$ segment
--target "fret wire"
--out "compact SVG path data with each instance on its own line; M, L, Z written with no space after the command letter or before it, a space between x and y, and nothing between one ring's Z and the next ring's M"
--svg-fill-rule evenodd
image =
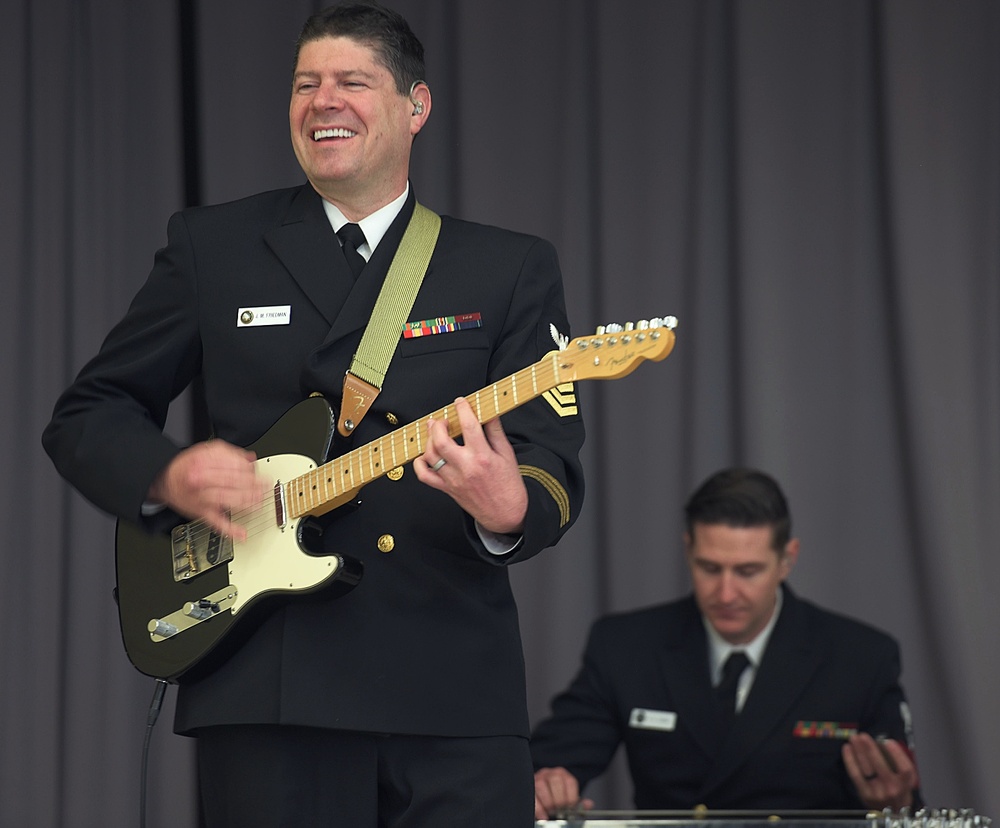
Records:
M349 462L345 464L345 459L350 460L341 455L334 462L334 476L342 493L346 492L349 487Z
M411 456L411 452L410 439L408 435L411 429L417 427L416 424L408 424L403 428L404 435L403 433L404 438L402 446L402 460L397 462L397 464L407 462Z
M480 406L486 405L486 415L481 415L483 422L494 419L498 415L495 406L489 397L487 396L485 400L480 400ZM488 389L483 389L483 392L478 392L481 394ZM477 393L477 399L479 399L479 395Z
M296 518L304 512L302 500L298 495L302 490L301 483L302 478L300 477L293 481L299 483L298 487L293 489L290 485L286 499L290 511Z
M295 507L299 512L304 511L305 505L304 498L305 490L303 486L303 478L299 477L296 481L299 483L294 492L294 501Z
M547 370L547 366L544 365L539 367L537 374L542 389L547 390L551 384L551 382L548 376L550 372Z
M339 495L340 491L340 482L337 476L337 465L335 461L332 461L325 465L327 469L326 475L329 480L329 484L332 488L333 497Z

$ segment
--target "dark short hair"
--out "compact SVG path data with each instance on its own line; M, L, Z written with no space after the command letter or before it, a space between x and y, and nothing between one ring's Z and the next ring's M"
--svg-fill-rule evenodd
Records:
M306 43L328 37L346 37L364 44L374 50L380 62L393 76L397 90L404 95L408 94L413 82L425 79L424 48L402 15L373 2L334 5L307 18L295 46L293 73L297 67L301 48Z
M782 552L791 538L791 519L786 499L779 485L772 477L756 469L744 468L730 468L715 473L700 485L685 504L686 530L693 539L695 524L722 525L737 528L772 526L772 544L775 551Z

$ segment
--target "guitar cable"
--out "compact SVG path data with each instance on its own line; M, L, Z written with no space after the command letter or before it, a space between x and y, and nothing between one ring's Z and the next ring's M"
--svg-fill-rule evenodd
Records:
M161 678L157 678L155 684L153 695L147 715L146 729L143 742L141 762L140 797L140 809L139 824L140 828L146 828L146 809L147 779L149 752L152 732L160 713L168 682Z

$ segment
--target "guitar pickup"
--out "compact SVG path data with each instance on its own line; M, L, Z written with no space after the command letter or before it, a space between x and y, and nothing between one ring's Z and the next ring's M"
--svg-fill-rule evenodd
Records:
M176 526L171 532L171 551L173 566L173 575L175 582L185 581L203 572L230 561L233 557L233 542L231 538L224 537L201 521Z
M223 611L229 609L234 605L238 595L238 589L234 586L230 585L195 602L188 602L173 612L160 618L154 618L149 621L147 626L152 642L160 642L172 638L188 629L206 621Z

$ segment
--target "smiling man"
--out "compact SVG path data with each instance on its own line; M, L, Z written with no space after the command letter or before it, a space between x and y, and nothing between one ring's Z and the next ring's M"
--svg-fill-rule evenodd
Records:
M796 596L785 583L798 558L800 542L791 536L791 521L785 497L772 477L754 469L727 469L714 474L693 493L686 506L685 553L694 593L684 600L600 619L592 627L581 669L569 688L553 700L553 714L532 733L532 752L536 770L536 819L594 804L580 795L587 783L605 770L619 744L625 744L637 809L710 809L769 810L900 808L919 802L908 709L899 681L901 656L894 640L869 626L822 609Z
M421 44L403 17L375 3L334 6L308 19L297 42L288 114L292 145L307 180L303 185L179 212L169 220L167 242L126 315L59 401L42 440L60 472L88 498L138 532L167 544L160 561L120 548L119 559L155 573L168 564L170 527L190 519L235 539L230 584L191 608L162 639L180 645L193 630L208 635L247 576L264 594L287 590L303 560L340 553L358 561L342 570L362 579L346 596L330 589L274 601L217 646L219 657L181 676L174 729L195 738L206 828L455 826L511 828L532 825L532 773L521 641L507 567L554 545L577 518L584 494L579 452L585 432L578 407L557 407L539 396L482 425L463 395L489 388L551 353L568 330L561 276L554 248L539 238L435 214L418 204L408 176L413 138L426 127L432 106ZM360 450L337 477L318 475L294 494L309 499L342 486L351 502L318 517L314 531L296 531L264 496L275 483L272 458L324 452L332 435L334 455ZM200 374L214 439L181 446L161 432L172 400ZM269 554L285 534L309 544L282 557ZM314 405L317 393L341 409L335 436L327 433L331 412ZM458 440L443 419L426 417L446 407L461 427ZM317 418L282 417L305 400ZM379 334L369 349L362 338L370 319ZM418 282L411 311L400 297ZM269 448L259 460L243 446L262 445ZM355 476L368 478L359 496L351 492ZM384 285L395 309L378 301Z

